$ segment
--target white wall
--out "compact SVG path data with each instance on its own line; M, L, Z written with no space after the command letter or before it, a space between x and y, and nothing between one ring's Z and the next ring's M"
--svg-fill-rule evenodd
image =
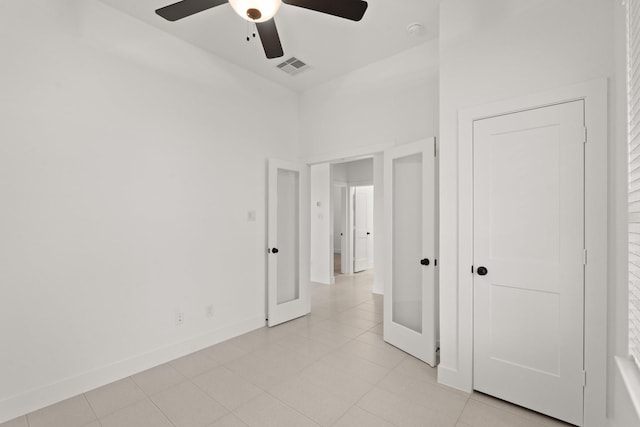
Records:
M0 281L2 289L0 299L0 422L264 324L266 157L297 158L297 95L121 14L94 0L16 0L0 2L0 84L2 125L0 129ZM175 310L185 311L185 325L174 326ZM207 304L214 304L214 318L204 317ZM247 222L248 210L257 211L257 222Z
M353 186L360 185L373 185L373 158L367 158L346 163L347 169L347 180L348 184Z
M559 2L551 0L447 0L440 5L440 193L441 197L440 272L441 350L440 380L462 388L470 387L471 369L461 363L471 350L471 343L466 340L471 316L458 301L458 240L457 230L458 208L456 195L458 186L457 116L460 109L530 94L603 77L609 78L610 95L609 192L609 362L609 415L612 422L620 426L629 425L629 406L624 404L628 399L619 395L621 387L613 386L614 372L613 355L619 354L624 344L620 331L624 329L626 306L621 296L626 284L625 238L624 234L625 208L625 146L621 136L624 132L624 112L619 109L624 90L624 66L615 66L614 53L624 48L624 22L619 1L597 0L575 0Z
M340 78L304 92L300 96L301 140L305 142L301 148L303 157L311 161L334 160L356 153L373 153L387 146L414 141L438 134L438 46L436 41L431 41L360 69Z
M333 181L339 183L346 183L348 179L347 174L347 163L338 163L333 165L332 175L333 177Z
M311 186L310 195L311 204L310 207L310 226L311 230L310 237L311 241L310 258L310 274L312 282L327 284L331 284L333 275L333 252L332 248L333 240L333 221L331 207L332 190L331 165L327 163L311 166L310 177Z
M342 253L342 239L344 238L340 233L344 234L343 213L342 211L344 203L344 197L343 192L346 187L341 187L334 184L332 188L333 206L332 204L333 216L333 249L334 253Z

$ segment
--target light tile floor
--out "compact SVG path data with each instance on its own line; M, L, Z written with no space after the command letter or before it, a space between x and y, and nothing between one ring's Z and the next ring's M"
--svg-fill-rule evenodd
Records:
M43 409L0 425L4 427L196 427L248 426L272 427L336 426L343 427L410 426L449 427L556 427L569 425L479 393L468 394L436 384L436 370L382 341L382 297L370 294L372 271L349 276L338 276L335 286L312 284L312 314L276 327L257 330Z

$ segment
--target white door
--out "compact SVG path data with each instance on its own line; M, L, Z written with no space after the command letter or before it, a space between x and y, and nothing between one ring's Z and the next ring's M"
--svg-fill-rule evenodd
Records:
M359 186L354 188L353 202L354 238L354 272L358 272L372 267L373 251L373 186Z
M384 180L386 248L384 307L384 340L432 366L436 365L436 301L435 188L435 138L425 140L384 151Z
M482 120L474 123L474 389L577 425L582 425L583 400L584 204L584 101L576 101Z
M268 180L268 271L267 298L267 326L273 326L310 313L309 272L309 174L307 166L271 159L269 163Z

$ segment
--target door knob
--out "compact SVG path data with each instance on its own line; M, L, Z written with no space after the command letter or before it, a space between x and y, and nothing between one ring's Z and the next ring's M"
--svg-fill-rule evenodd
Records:
M421 259L420 264L424 266L428 266L430 263L429 259L427 258L423 258L425 259Z
M477 274L483 276L487 274L488 272L487 268L483 266L481 266L477 268Z
M272 248L271 252L274 254L276 254L280 251L276 248Z
M368 232L365 234L369 235L372 233Z

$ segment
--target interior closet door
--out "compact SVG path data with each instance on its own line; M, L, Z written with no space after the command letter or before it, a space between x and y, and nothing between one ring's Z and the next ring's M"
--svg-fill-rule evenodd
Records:
M478 390L580 426L583 417L584 279L584 101L575 101L486 119L474 122L474 386Z
M268 180L268 263L267 298L267 325L273 326L310 313L309 268L309 211L309 173L308 166L270 159L269 163Z
M435 219L435 139L425 140L384 151L384 180L386 247L384 310L384 340L433 366L436 362L437 330L436 290L437 282L436 270Z

